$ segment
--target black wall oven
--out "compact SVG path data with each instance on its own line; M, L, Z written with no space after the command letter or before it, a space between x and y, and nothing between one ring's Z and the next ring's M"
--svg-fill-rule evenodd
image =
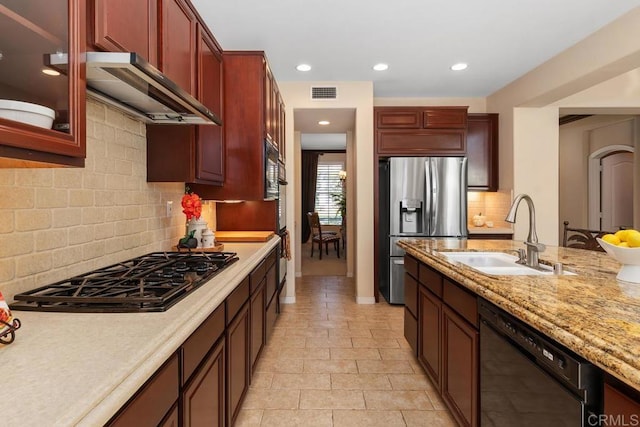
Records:
M598 368L563 346L540 333L494 305L482 300L480 304L480 389L481 426L486 427L543 426L597 426L602 409L602 374Z
M264 171L265 175L264 190L264 200L274 200L278 199L279 188L278 177L278 156L279 158L278 150L269 141L265 140L264 145L264 156L265 162Z

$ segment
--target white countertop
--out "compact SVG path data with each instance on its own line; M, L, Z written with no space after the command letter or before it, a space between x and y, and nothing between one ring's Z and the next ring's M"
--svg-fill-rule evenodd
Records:
M0 347L3 386L1 425L9 427L41 426L45 425L66 426L90 426L103 425L146 381L272 249L278 245L280 238L275 236L266 243L230 243L225 245L225 251L237 252L240 260L228 267L165 312L155 313L56 313L17 311L12 312L22 323L12 344Z

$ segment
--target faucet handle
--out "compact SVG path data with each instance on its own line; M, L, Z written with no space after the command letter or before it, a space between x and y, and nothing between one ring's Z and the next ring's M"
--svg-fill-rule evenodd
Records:
M534 249L538 252L543 252L546 250L546 246L545 245L541 243L537 243L527 242L525 240L524 244L532 249Z
M517 249L519 259L516 262L516 263L521 264L526 264L526 253L524 249L522 248L518 248L520 249Z

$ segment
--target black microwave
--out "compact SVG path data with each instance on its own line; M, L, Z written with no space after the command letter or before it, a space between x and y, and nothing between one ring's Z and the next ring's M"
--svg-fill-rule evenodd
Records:
M278 171L278 160L279 154L277 148L273 146L274 145L265 139L264 146L264 157L265 161L264 172L265 176L264 189L264 200L274 200L278 199L279 191L279 184L278 180L279 176Z

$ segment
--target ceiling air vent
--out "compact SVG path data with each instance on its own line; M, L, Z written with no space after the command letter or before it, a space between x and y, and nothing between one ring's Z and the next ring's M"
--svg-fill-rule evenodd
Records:
M337 87L311 87L311 100L332 100L337 99Z

